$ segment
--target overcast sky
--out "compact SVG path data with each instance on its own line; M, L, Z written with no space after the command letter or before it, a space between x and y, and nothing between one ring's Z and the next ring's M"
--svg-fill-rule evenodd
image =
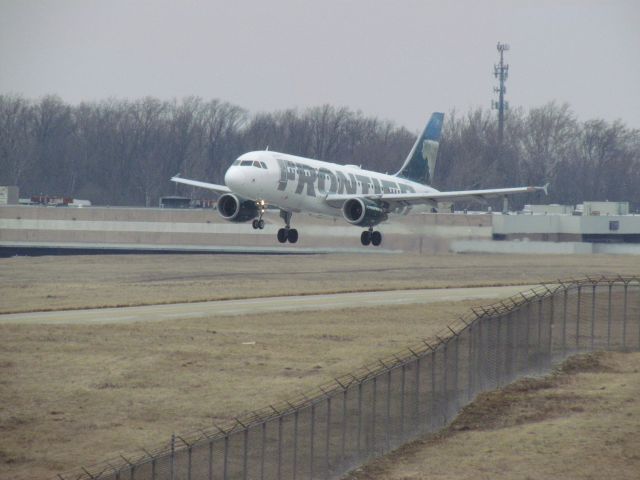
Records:
M17 93L32 98L51 93L73 103L110 97L136 98L151 95L166 99L191 95L226 100L255 112L330 103L388 119L414 130L420 128L431 111L463 111L476 106L489 107L494 92L493 64L497 61L496 42L506 42L512 47L506 56L510 69L506 98L512 106L533 107L552 100L569 103L582 121L590 118L621 119L633 128L640 128L640 1L544 0L525 1L335 0L264 0L204 1L62 0L56 1L0 0L0 93Z

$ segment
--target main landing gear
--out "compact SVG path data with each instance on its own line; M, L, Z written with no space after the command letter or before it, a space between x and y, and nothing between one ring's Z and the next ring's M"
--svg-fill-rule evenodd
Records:
M378 231L374 231L372 226L367 230L363 231L361 235L361 241L362 245L367 246L370 244L374 246L379 246L382 241L382 234Z
M280 216L285 222L285 228L278 229L277 238L280 243L284 243L288 241L293 244L298 241L298 232L295 228L290 228L290 224L292 213L282 210L280 212Z

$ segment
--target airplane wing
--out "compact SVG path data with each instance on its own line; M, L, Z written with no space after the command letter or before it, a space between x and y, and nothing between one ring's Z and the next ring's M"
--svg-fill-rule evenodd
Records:
M439 202L443 201L448 202L459 200L473 200L482 202L487 199L501 197L514 194L527 193L532 193L538 191L543 191L547 194L548 183L541 187L532 186L522 187L479 190L471 190L440 192L439 191L415 193L398 193L357 195L355 194L328 194L325 200L328 204L336 208L341 208L345 201L354 198L364 198L385 204L386 209L390 210L400 206L421 205L425 204L434 206Z
M178 174L171 178L171 181L188 185L193 186L199 187L211 190L221 194L226 193L230 193L231 191L227 186L221 185L213 184L205 182L181 178Z

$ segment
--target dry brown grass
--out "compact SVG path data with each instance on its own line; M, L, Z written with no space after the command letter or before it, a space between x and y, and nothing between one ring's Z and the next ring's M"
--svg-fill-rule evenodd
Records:
M460 302L455 304L431 304L427 306L400 306L315 313L305 312L98 326L0 325L0 477L8 479L42 478L82 465L88 465L167 440L173 432L184 433L225 421L233 417L308 390L381 357L397 352L421 337L429 337L442 329L447 320L467 311L472 302Z
M540 379L523 379L502 390L484 394L466 408L450 427L437 436L410 444L348 476L352 480L377 479L383 480L460 479L545 479L554 478L587 480L605 478L638 479L640 469L640 354L600 353L575 358L568 361L556 375Z
M421 306L399 306L315 313L307 312L118 325L0 325L0 478L13 479L41 478L83 464L90 464L123 452L164 441L173 432L183 432L202 427L288 397L413 343L417 338L428 337L470 307L470 302ZM640 258L617 256L463 256L363 255L279 256L196 255L192 256L111 256L18 258L0 259L0 312L123 305L293 294L382 289L531 283L587 274L637 274L640 270Z
M459 286L478 286L541 283L574 276L609 274L638 274L640 270L640 256L616 256L594 255L582 256L472 255L337 254L333 255L258 256L254 255L145 255L54 257L17 257L0 260L0 312L153 304L278 295Z

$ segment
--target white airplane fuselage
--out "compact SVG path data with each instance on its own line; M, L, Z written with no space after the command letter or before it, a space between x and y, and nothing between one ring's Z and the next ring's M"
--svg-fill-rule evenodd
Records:
M398 193L429 193L438 191L431 187L399 177L363 169L354 165L342 165L271 151L254 151L242 155L230 166L225 175L225 184L235 193L251 200L263 202L291 212L306 212L324 216L343 217L342 210L328 204L324 200L328 194L341 194L362 195ZM428 211L433 207L429 205L415 205L396 208L389 213L406 215L410 212Z

